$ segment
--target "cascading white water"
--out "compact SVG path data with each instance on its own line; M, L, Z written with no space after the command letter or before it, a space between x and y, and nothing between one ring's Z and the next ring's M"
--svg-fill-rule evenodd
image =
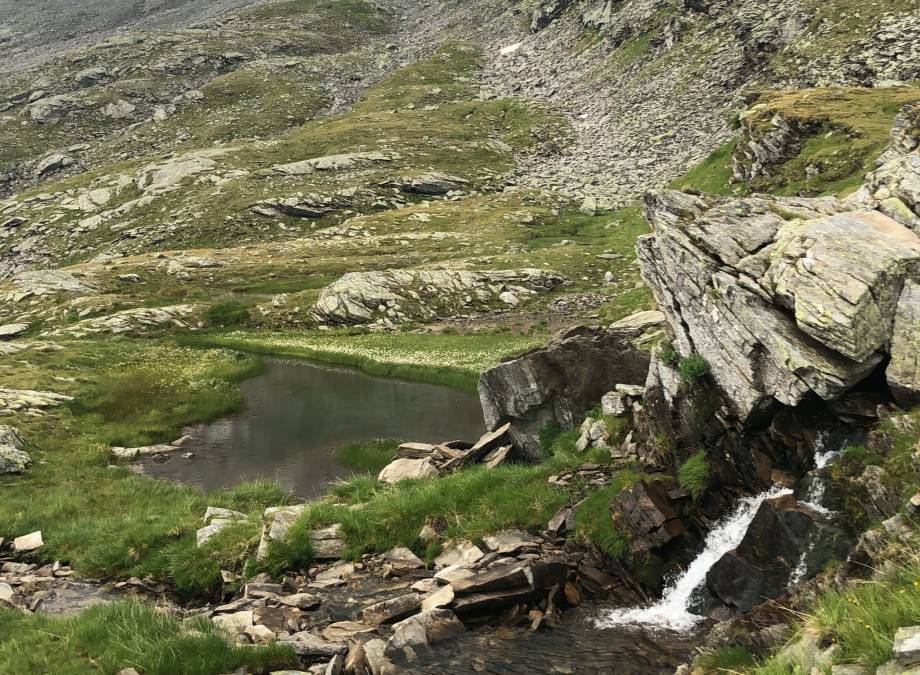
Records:
M832 514L830 510L823 506L826 484L823 480L813 480L805 497L800 503L823 515L828 516ZM815 470L818 471L825 468L838 458L841 453L837 450L826 450L827 436L822 432L817 435L815 450Z
M710 531L706 538L703 550L685 571L671 582L665 590L661 600L652 606L612 610L595 622L599 628L609 628L630 625L680 632L689 631L705 618L690 612L689 608L696 594L705 582L707 573L718 560L741 543L759 507L765 500L792 493L787 489L775 486L769 490L756 496L741 499L733 512Z
M805 497L800 503L825 517L833 515L832 511L823 505L826 488L826 481L814 476ZM827 467L838 458L841 453L837 450L826 450L826 434L822 432L817 435L815 451L815 472ZM789 579L788 586L791 589L804 579L808 570L808 558L816 546L812 535L810 536L808 546L802 553Z

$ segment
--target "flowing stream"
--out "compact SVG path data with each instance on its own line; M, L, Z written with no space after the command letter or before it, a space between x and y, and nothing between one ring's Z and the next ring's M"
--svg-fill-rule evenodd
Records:
M694 598L705 582L707 573L722 556L734 549L741 543L759 507L765 500L788 494L793 491L775 485L769 490L755 496L742 498L734 510L707 534L703 550L684 572L674 579L666 588L660 601L650 606L612 610L596 621L599 628L610 628L620 626L640 626L674 632L688 632L705 618L690 611Z

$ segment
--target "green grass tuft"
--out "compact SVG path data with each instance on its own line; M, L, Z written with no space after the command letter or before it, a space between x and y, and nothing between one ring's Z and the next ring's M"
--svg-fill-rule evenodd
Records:
M370 473L376 475L392 461L396 449L402 441L390 439L377 439L372 441L351 444L338 449L336 453L338 460L348 467L357 471Z
M689 384L694 384L707 375L710 371L710 365L703 357L697 354L692 354L688 356L680 359L678 363L678 369L683 380Z
M241 667L247 671L264 672L298 666L298 659L290 648L280 645L250 647L231 644L208 619L200 618L181 622L160 611L153 604L134 602L120 602L93 607L72 617L52 617L40 614L32 615L0 608L0 673L53 673L57 675L80 675L93 672L114 673L130 666L147 675L215 675Z
M700 450L685 461L681 465L678 470L678 481L681 486L690 492L694 499L698 499L705 491L708 488L711 477L711 470L707 462L707 454L705 450Z

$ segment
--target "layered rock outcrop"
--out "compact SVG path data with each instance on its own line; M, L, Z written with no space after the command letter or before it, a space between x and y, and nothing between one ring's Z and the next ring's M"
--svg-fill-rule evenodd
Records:
M902 398L920 389L911 360L909 326L914 325L912 282L920 273L920 238L908 228L878 211L852 210L854 205L830 198L810 199L759 197L736 199L697 196L661 190L646 196L646 213L654 231L637 242L642 271L674 333L678 349L684 356L695 352L706 359L717 382L737 417L748 422L776 402L793 407L811 395L833 401L867 376L890 355L898 364L892 373ZM893 340L896 314L901 316L897 340Z
M318 321L329 324L364 324L383 319L428 321L441 317L451 316L459 312L514 307L522 302L529 296L553 290L565 282L563 277L555 273L536 269L475 271L467 270L395 270L349 273L323 290L312 312Z

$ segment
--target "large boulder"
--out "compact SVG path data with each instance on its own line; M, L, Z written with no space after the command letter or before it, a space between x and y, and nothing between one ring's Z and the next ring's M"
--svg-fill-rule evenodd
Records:
M313 310L314 317L319 321L328 324L364 324L383 319L427 321L477 310L512 307L530 296L551 291L565 282L564 278L554 273L537 269L473 271L467 270L395 270L350 273L324 288Z
M648 354L635 347L623 334L611 330L578 327L558 335L545 347L534 350L482 373L479 382L479 392L487 427L493 429L510 421L509 434L517 450L526 458L537 460L540 456L540 432L549 425L555 424L562 428L574 428L582 422L585 413L618 384L645 384L649 364Z
M735 414L744 422L759 418L775 401L793 407L808 396L833 401L871 373L886 358L895 328L895 317L905 283L920 272L920 238L908 228L877 211L848 211L852 206L832 198L806 199L759 197L736 199L697 196L671 191L658 191L646 195L646 211L654 233L640 238L637 245L643 276L651 287L684 356L695 352L708 361L712 374ZM909 295L902 313L907 323L913 322ZM902 388L910 390L911 370L905 365Z

